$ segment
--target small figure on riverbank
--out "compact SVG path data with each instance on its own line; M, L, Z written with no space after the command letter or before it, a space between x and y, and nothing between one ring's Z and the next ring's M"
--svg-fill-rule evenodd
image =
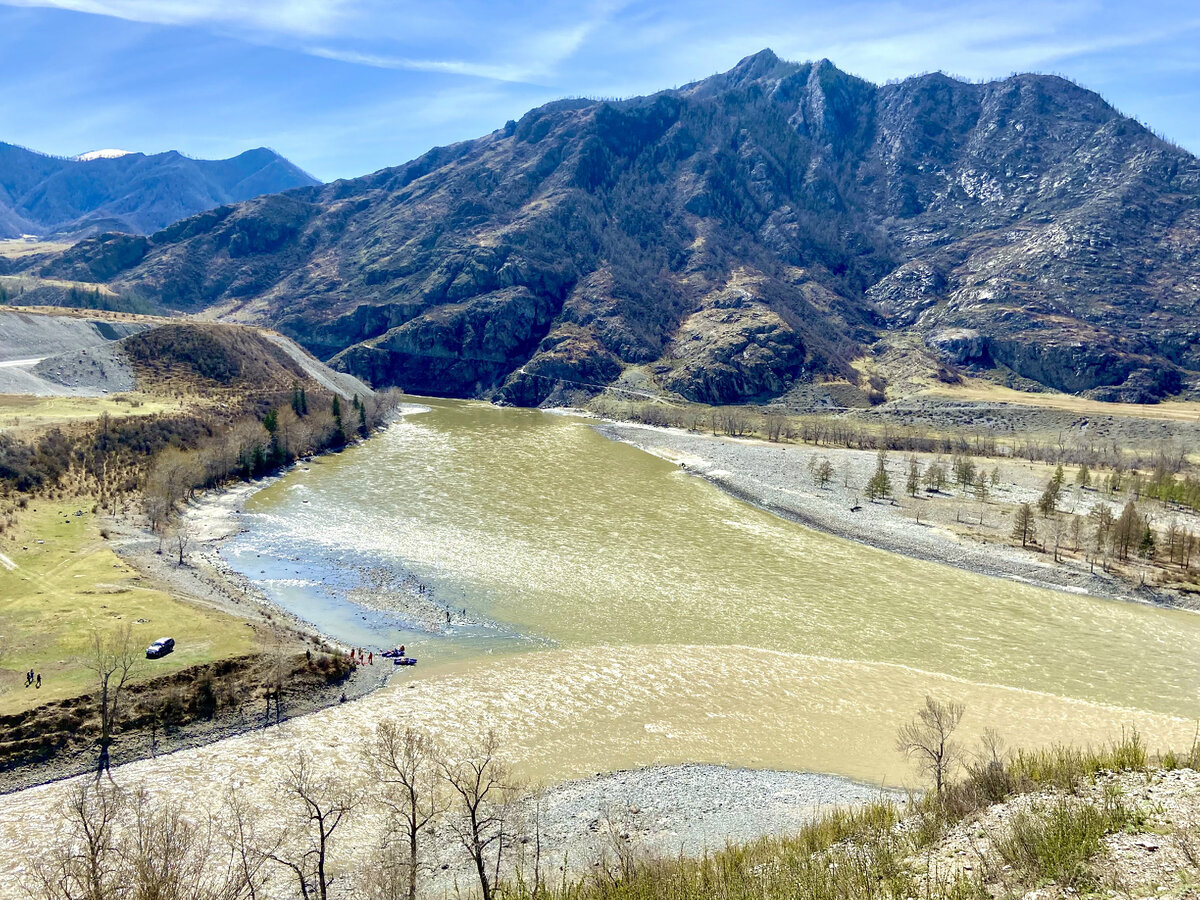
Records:
M36 676L36 685L35 689L40 689L42 682L42 677L39 672Z
M367 659L368 665L373 665L373 651L369 651Z

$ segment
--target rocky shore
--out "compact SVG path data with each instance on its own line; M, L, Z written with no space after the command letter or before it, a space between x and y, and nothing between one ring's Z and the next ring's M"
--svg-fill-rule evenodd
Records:
M531 794L516 805L520 831L540 834L540 870L548 882L579 877L628 857L696 856L763 837L793 834L822 813L832 809L886 798L902 799L902 794L828 775L695 764L628 769L562 783ZM431 897L471 885L474 874L448 829L430 848L430 869L434 874L425 888ZM535 862L532 842L525 840L509 858L507 868L531 877Z
M861 490L876 466L875 453L721 437L661 427L608 422L593 426L598 433L666 459L707 480L737 498L805 526L897 554L1047 588L1108 598L1169 605L1185 605L1177 595L1146 586L1137 586L1075 562L1052 563L1045 554L1029 552L999 543L977 543L939 525L920 523L905 515L897 503L864 501ZM824 488L816 486L809 465L817 457L828 458L838 474ZM1036 502L1037 491L1015 484L1007 490L1011 502Z

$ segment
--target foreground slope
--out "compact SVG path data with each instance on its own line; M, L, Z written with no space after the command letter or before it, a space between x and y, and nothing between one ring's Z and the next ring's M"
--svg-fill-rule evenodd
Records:
M1112 109L1100 97L1059 78L1025 74L989 84L965 84L935 73L880 87L847 75L826 61L795 65L763 51L724 73L677 90L619 102L572 100L548 104L480 139L434 150L412 163L361 178L264 197L200 215L145 239L106 237L84 243L43 270L54 277L106 282L117 292L189 310L209 308L236 320L270 324L341 367L372 381L427 393L488 396L523 404L543 403L559 386L603 386L634 366L649 384L692 400L721 403L769 397L812 375L858 378L848 364L890 331L912 331L951 365L1002 366L1048 387L1110 399L1149 401L1184 389L1200 369L1193 319L1200 283L1200 162Z
M258 148L224 160L194 160L174 151L156 154L86 155L76 160L50 156L0 142L0 239L24 234L80 236L105 231L149 233L207 209L318 182L272 149Z

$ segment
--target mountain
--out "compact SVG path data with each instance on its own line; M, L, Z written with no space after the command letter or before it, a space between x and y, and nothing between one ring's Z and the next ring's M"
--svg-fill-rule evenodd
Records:
M0 239L27 235L73 237L111 230L145 235L207 209L291 188L316 184L316 180L273 151L261 147L225 160L193 160L174 151L152 155L118 150L99 150L71 159L50 156L0 142Z
M271 325L356 376L422 393L487 396L524 405L545 402L558 385L602 386L624 374L695 400L725 404L772 397L813 376L861 379L851 362L880 355L885 344L901 339L926 357L957 366L1002 367L1048 387L1110 399L1149 402L1191 386L1200 372L1196 303L1200 293L1200 161L1114 110L1097 95L1057 77L1026 75L975 85L934 73L881 87L841 72L829 62L789 63L764 50L726 72L679 89L619 102L568 100L548 104L482 138L433 150L413 162L359 178L267 196L203 213L146 238L102 236L80 244L44 268L44 275L87 281L167 306Z

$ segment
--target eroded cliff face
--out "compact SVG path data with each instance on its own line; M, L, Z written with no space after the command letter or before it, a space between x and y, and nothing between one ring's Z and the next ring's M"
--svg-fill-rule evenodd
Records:
M432 151L407 165L356 179L261 198L185 220L135 246L123 237L98 237L46 266L46 274L106 281L119 292L180 309L211 309L230 318L269 324L373 384L537 405L563 386L603 386L633 365L684 398L724 404L770 397L813 375L858 376L848 365L888 330L917 332L949 365L1008 366L1020 375L1063 390L1145 402L1177 391L1200 373L1194 305L1200 296L1200 162L1112 110L1101 98L1061 79L1028 75L976 86L933 74L882 88L846 75L826 61L793 65L764 50L725 73L677 90L617 103L566 101L546 105L484 138Z

